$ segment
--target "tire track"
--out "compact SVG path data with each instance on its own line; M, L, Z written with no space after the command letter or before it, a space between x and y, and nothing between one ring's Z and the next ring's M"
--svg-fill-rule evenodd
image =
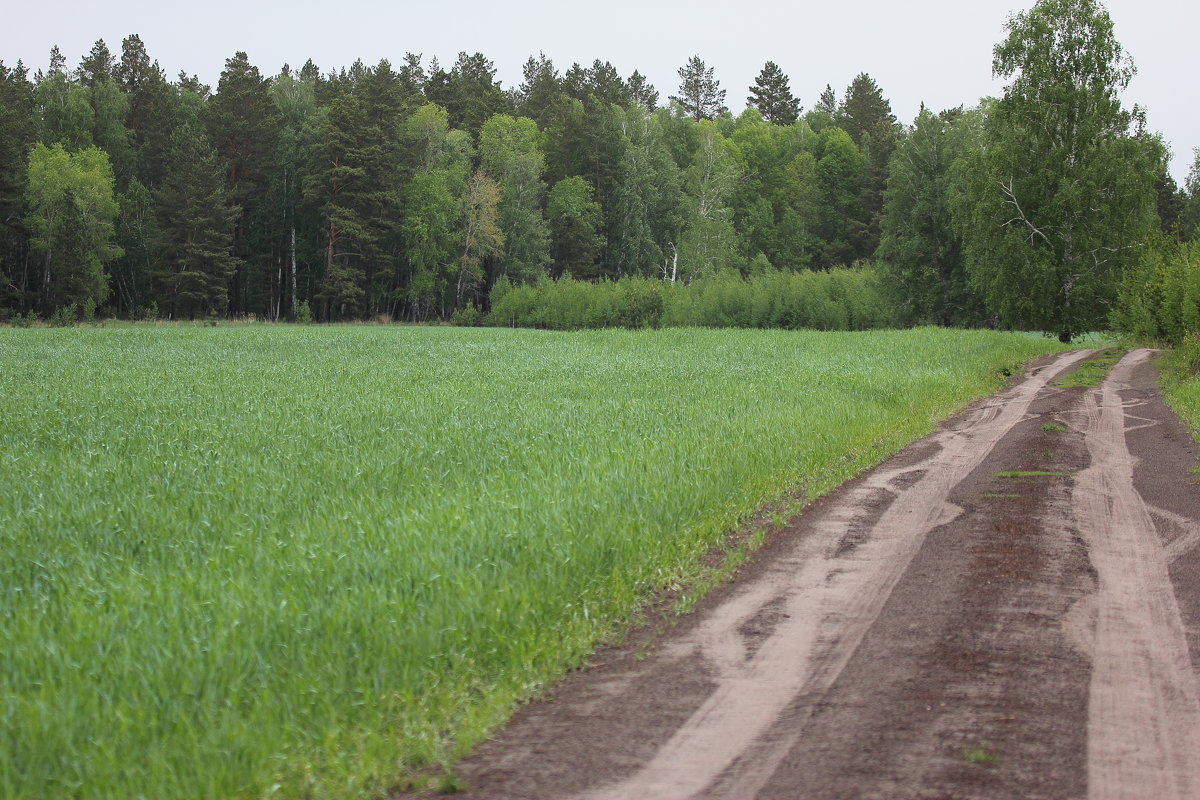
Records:
M1119 392L1128 385L1133 369L1152 355L1147 349L1128 353L1113 369L1104 384L1085 398L1087 424L1085 434L1092 465L1077 476L1074 504L1076 518L1098 576L1097 593L1088 605L1094 606L1095 631L1088 644L1093 657L1088 729L1088 785L1091 800L1155 797L1164 800L1200 797L1200 690L1191 664L1185 630L1168 571L1169 560L1194 544L1194 533L1184 536L1174 547L1163 548L1151 514L1133 484L1133 460L1126 442L1126 413Z
M859 500L884 491L896 498L874 523L860 519L853 510L868 505L854 500L839 505L849 511L829 517L785 559L708 619L691 636L674 647L671 655L682 660L702 657L715 671L716 689L646 765L621 782L578 796L585 800L623 800L634 797L682 800L698 796L754 797L798 739L798 731L767 742L762 737L783 712L803 695L805 712L832 685L861 642L929 532L958 513L946 500L954 487L982 463L995 446L1026 414L1032 402L1049 381L1091 352L1079 351L1063 354L1016 386L979 405L958 429L944 429L930 438L937 451L920 464L876 471L856 489ZM748 652L738 629L773 603L783 611L769 637L752 653Z

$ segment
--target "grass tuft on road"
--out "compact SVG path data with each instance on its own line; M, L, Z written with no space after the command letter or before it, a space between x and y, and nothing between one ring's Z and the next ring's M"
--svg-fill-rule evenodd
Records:
M1090 358L1080 363L1077 367L1058 379L1052 385L1059 388L1090 387L1099 387L1110 370L1120 359L1124 355L1124 351L1118 348L1106 348Z

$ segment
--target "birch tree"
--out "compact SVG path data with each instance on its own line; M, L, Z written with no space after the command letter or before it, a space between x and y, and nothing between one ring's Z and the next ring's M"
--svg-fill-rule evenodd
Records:
M994 48L993 73L1011 81L991 112L985 127L985 147L975 156L960 216L970 279L983 294L988 305L1006 326L1052 330L1066 343L1076 334L1103 325L1124 269L1136 260L1139 244L1156 223L1155 184L1163 156L1162 143L1144 133L1142 112L1123 109L1119 96L1136 72L1116 38L1110 17L1098 0L1041 0L1033 8L1009 19L1007 38Z

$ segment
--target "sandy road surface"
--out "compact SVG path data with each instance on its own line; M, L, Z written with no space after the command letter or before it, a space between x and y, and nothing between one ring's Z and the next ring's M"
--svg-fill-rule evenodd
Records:
M620 647L598 653L591 668L571 676L549 701L525 707L507 728L460 767L471 797L596 800L714 798L921 797L1200 798L1200 550L1200 493L1188 471L1197 461L1190 438L1157 396L1149 350L1127 354L1101 389L1056 389L1050 383L1089 353L1081 351L1050 359L1005 391L973 406L922 441L809 507L754 557L735 582L711 593L693 614L641 630Z

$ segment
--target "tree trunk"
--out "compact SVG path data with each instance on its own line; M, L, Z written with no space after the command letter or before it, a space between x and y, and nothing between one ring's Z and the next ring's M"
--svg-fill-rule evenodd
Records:
M297 271L296 248L296 231L294 223L290 231L290 257L291 279L291 315L294 320L297 314Z

